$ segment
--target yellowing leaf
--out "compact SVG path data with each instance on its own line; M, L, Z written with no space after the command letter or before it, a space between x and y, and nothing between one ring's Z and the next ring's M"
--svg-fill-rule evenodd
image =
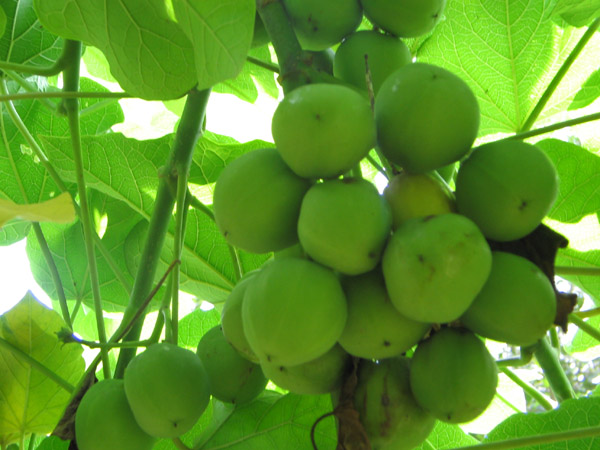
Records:
M9 200L0 199L0 228L9 220L16 218L37 222L45 222L68 223L72 222L75 218L75 212L71 196L67 193L62 193L56 197L45 202L23 205L17 204Z
M71 395L57 384L4 345L0 345L0 447L5 448L8 444L18 441L21 435L27 435L31 433L44 434L51 432L60 419ZM83 374L85 367L85 363L82 357L82 346L74 343L64 344L58 340L56 333L66 324L56 312L44 307L29 292L16 306L0 317L0 337L34 359L69 383L75 385Z

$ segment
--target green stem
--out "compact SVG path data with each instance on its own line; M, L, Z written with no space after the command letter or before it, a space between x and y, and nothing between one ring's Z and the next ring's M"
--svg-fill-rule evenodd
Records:
M41 99L69 99L92 98L108 98L112 99L131 98L131 95L123 92L88 92L84 91L74 92L61 92L58 91L54 92L31 92L11 94L6 93L0 96L0 102L4 102L16 100Z
M150 340L137 341L117 342L110 342L104 343L98 342L79 339L75 339L75 342L90 348L108 349L109 350L115 348L133 348L146 347L154 343Z
M600 268L592 267L577 267L559 266L555 266L555 274L560 276L563 275L588 276L600 276Z
M33 450L35 445L36 438L36 434L34 433L30 435L28 446L28 450Z
M572 313L574 315L582 319L593 317L600 315L600 307L596 308L594 308L590 310L580 311L579 311Z
M270 62L267 62L251 56L247 56L246 59L249 62L265 69L271 71L275 73L279 73L280 71L278 66L277 65Z
M122 324L126 323L138 310L151 290L162 248L171 218L175 201L177 174L188 172L195 144L201 133L210 90L198 91L194 90L189 93L175 138L171 155L164 172L165 176L161 177L153 212L148 229L145 243L129 302L123 318ZM117 377L122 377L125 368L134 355L133 351L124 348L120 353L115 373ZM138 340L144 320L136 320L125 339L130 340Z
M581 318L574 314L569 314L568 318L570 322L576 325L580 330L584 332L598 341L600 341L600 330L592 326L586 322Z
M177 186L177 207L175 220L174 245L174 260L181 260L182 251L185 234L185 224L187 213L188 203L186 200L188 189L188 178L187 173L178 173ZM180 272L180 266L178 263L172 272L170 280L172 280L171 289L171 315L172 343L178 346L179 298Z
M35 222L32 225L41 250L55 287L63 319L71 331L73 328L66 297L60 276L49 247L39 223Z
M50 66L44 67L27 65L0 61L0 71L9 70L15 71L17 72L48 77L58 74L66 68L81 58L81 47L77 45L77 41L65 40L61 54L57 60Z
M495 361L499 369L506 367L521 367L526 365L530 363L533 358L534 352L535 347L529 346L531 347L521 347L521 355L517 358L509 358L501 360Z
M165 325L168 327L170 322L169 317L169 310L171 299L171 295L173 282L173 278L169 276L167 283L165 291L159 308L156 322L153 330L149 340L155 342L159 341L162 330Z
M31 93L39 93L38 88L27 80L20 76L14 72L10 71L4 72L6 76L14 81L27 91ZM58 115L58 109L56 104L52 102L47 98L37 99L54 114Z
M92 227L88 203L86 185L84 175L79 116L79 100L75 98L68 98L63 100L63 106L68 118L75 170L79 197L80 219L83 229L85 246L95 311L96 323L100 342L105 343L107 339L104 321L96 256L93 236L95 233ZM63 72L64 92L75 92L79 89L80 58L72 58L71 64ZM101 348L101 354L104 377L108 379L111 375L109 355L106 349ZM82 42L77 42L81 54Z
M31 356L0 336L0 347L6 348L8 350L14 355L30 365L30 366L38 371L61 387L66 391L70 393L74 392L74 386Z
M600 435L600 426L591 427L565 431L518 438L460 447L453 448L449 450L511 450L524 447L533 446L539 446L543 444L548 444L556 442L563 442L576 439L592 438Z
M191 448L184 444L179 437L175 437L177 438L172 438L172 441L177 449L182 450L191 450Z
M365 157L369 162L375 169L389 180L389 176L388 174L378 162L369 154Z
M228 247L230 255L232 260L234 271L235 282L237 283L241 278L243 275L242 267L241 266L241 262L237 251L232 245L228 244Z
M499 140L499 141L506 140L522 140L540 135L545 134L561 129L597 120L600 120L600 112L573 119L568 120L529 131L518 133Z
M548 411L554 409L554 408L550 401L543 394L538 391L531 385L516 375L516 374L506 367L499 369L510 379L523 389L525 393L526 393L538 402L542 407Z
M188 197L190 206L202 212L207 216L213 221L215 220L214 214L212 210L195 197L189 192L188 191L187 199Z
M571 52L553 78L531 113L519 131L524 132L530 130L533 125L536 121L549 100L564 77L576 59L582 51L588 42L594 35L600 25L600 18L597 18L588 28Z
M559 403L569 399L575 398L575 394L572 386L560 363L557 353L551 346L546 337L543 337L539 342L535 352L535 356L539 364L543 370L546 378Z
M560 350L560 341L556 327L551 327L549 331L550 335L550 342L552 347L558 350Z

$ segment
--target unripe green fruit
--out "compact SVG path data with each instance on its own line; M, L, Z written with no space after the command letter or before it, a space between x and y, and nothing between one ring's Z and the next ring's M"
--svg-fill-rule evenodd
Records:
M366 77L366 65L368 61L374 95L378 92L380 87L390 74L401 67L411 63L412 56L407 46L397 38L371 30L361 30L350 35L339 46L335 54L333 72L335 76L363 90L367 90Z
M400 314L391 302L387 293L381 272L377 270L355 277L344 278L342 282L348 303L348 318L343 332L339 339L340 345L351 355L367 359L380 359L396 356L408 350L419 342L429 329L431 325L409 319Z
M351 361L350 357L340 346L336 344L331 349L321 356L313 360L294 366L284 366L271 363L267 361L261 361L261 366L265 375L276 385L297 394L316 395L330 393L342 386L343 378L350 366Z
M410 219L455 212L456 208L453 193L440 180L429 174L410 174L403 172L393 177L383 192L384 198L390 203L393 219L393 230L397 229L400 225Z
M435 426L435 418L420 407L415 400L410 389L409 380L409 359L402 357L381 360L377 363L367 360L362 360L358 372L358 381L354 397L354 404L367 434L373 450L411 450L425 440Z
M264 389L267 383L260 366L245 359L227 342L220 326L215 326L202 337L197 348L197 353L203 364L209 379L211 395L224 402L239 404L247 403L257 397Z
M244 297L248 284L257 271L254 271L250 274L246 274L234 287L225 302L221 314L221 324L223 333L229 344L239 352L241 356L254 363L258 363L258 358L252 350L248 342L243 329L242 310L242 306Z
M459 318L467 309L483 286L491 270L491 251L485 239L475 224L465 217L455 214L444 214L420 219L411 219L398 228L389 241L382 259L382 267L387 289L393 304L403 315L414 320L431 323L446 323Z
M280 250L292 245L298 241L296 227L302 198L310 186L308 181L297 176L287 167L276 150L272 148L254 150L241 156L226 166L216 182L213 200L214 215L219 230L230 244L253 253L264 253Z
M152 449L156 440L143 431L137 423L127 401L123 384L123 380L113 379L105 379L93 385L84 395L77 409L75 417L75 433L77 445L80 450L148 450Z
M274 141L284 161L297 175L308 178L327 178L336 177L348 171L361 161L375 144L375 127L368 99L350 87L339 85L319 83L301 86L288 93L276 108L272 120L272 132Z
M511 140L489 143L476 148L460 166L456 180L456 198L458 211L470 218L477 224L487 238L498 241L509 241L518 239L530 233L538 226L549 211L557 196L558 184L557 172L551 161L539 148L524 142Z
M341 180L331 180L313 186L306 194L302 202L298 224L298 235L302 246L311 259L345 274L354 275L370 271L379 263L382 252L390 232L392 220L390 208L373 184L363 179L345 178Z
M469 308L461 318L463 325L482 336L517 346L525 346L532 345L544 336L553 323L556 315L556 297L551 283L541 270L529 260L513 254L496 251L492 253L492 268L489 278Z
M318 0L281 0L291 20L298 39L304 50L324 50L339 42L347 35L353 32L360 24L362 17L362 9L358 0L329 0L325 2Z
M425 63L413 63L405 66L390 75L381 87L375 101L375 118L377 127L378 145L385 156L393 162L400 165L408 172L421 173L437 169L462 158L470 149L478 133L480 116L478 103L475 96L467 84L459 77L443 68Z
M465 329L445 328L419 344L412 358L410 377L410 385L415 398L420 405L440 420L450 423L462 423L471 421L480 415L490 404L495 394L498 381L497 369L495 361L482 342L473 333Z
M446 4L446 0L361 0L365 15L374 25L400 37L417 37L425 34L431 31L439 21L441 17Z
M342 332L347 316L346 299L337 276L329 269L308 260L290 257L273 260L258 273L247 288L242 307L243 326L247 339L256 355L262 360L281 365L290 366L304 363L317 358L329 350L337 341Z
M132 359L124 372L124 383L126 396L136 420L142 429L151 436L166 438L178 437L191 429L207 407L210 397L210 387L207 374L200 359L194 352L168 343L160 343L152 345Z

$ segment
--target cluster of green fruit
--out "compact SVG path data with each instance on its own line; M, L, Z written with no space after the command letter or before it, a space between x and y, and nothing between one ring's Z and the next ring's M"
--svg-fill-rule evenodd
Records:
M169 343L160 343L152 345L135 357L126 368L123 379L105 379L95 384L85 393L76 412L75 427L77 445L80 450L151 450L158 438L176 438L190 430L205 411L211 395L224 402L242 404L252 400L264 390L267 380L258 366L244 358L226 341L219 325L208 331L199 342L196 353Z
M334 74L349 84L309 84L288 92L274 113L271 125L275 147L251 151L227 165L217 181L212 202L218 229L231 245L252 253L275 253L258 271L247 273L234 288L222 311L222 328L227 341L245 358L259 364L266 377L281 387L300 394L338 393L355 357L360 360L354 404L374 448L411 449L425 439L437 420L458 424L474 419L486 409L493 398L498 380L496 364L480 337L518 345L530 345L542 338L555 321L556 301L552 283L535 264L516 254L491 250L490 242L517 241L534 231L551 208L557 193L557 174L549 158L536 146L513 140L498 141L472 148L479 129L479 107L475 96L463 80L441 67L411 61L409 51L386 67L387 42L398 50L403 43L396 37L368 31L346 32L334 59ZM391 178L382 196L371 182L362 178L357 167L373 148L401 171ZM311 36L323 27L303 28L290 0L285 2L300 41L306 48L321 50ZM373 109L365 92L371 88L375 96ZM362 2L366 13L368 3L389 5L393 2ZM397 35L402 34L378 22L378 26Z

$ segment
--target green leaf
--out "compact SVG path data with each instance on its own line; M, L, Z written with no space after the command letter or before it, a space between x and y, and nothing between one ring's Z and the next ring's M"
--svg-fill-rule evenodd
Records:
M482 2L478 0L465 0L458 2L448 2L445 12L446 20L439 23L435 32L420 48L416 58L420 61L440 65L460 76L471 88L477 97L481 110L480 136L499 132L512 133L520 130L558 69L585 30L563 29L551 20L549 16L551 1L532 0L500 2ZM596 65L599 37L595 37L588 45L548 103L541 120L564 109L572 100L582 82L588 78Z
M132 95L147 99L170 99L182 96L193 87L196 81L196 76L193 66L188 63L194 59L191 44L178 25L169 18L163 0L130 0L99 2L92 0L34 0L34 6L40 20L45 27L57 35L68 39L79 40L99 48L105 55L110 65L111 72L125 91Z
M558 15L568 23L573 26L580 27L588 25L596 18L600 16L600 0L558 0L554 10L553 14Z
M31 433L46 434L52 431L61 417L71 395L45 375L32 367L6 348L0 346L0 445L4 446L19 439L22 434L26 435ZM0 317L0 336L36 360L74 386L83 374L85 367L85 363L82 357L82 347L78 344L62 344L55 335L65 324L61 317L55 312L44 307L31 294L27 294L15 307Z
M3 8L0 5L0 39L1 39L6 29L7 18Z
M598 346L599 344L598 340L580 330L578 330L573 339L571 343L567 346L566 350L570 353L574 353L583 352L591 348ZM596 316L591 318L586 321L589 325L597 329L600 329L600 316ZM575 327L575 324L570 324L570 327Z
M178 327L179 335L179 345L186 347L195 351L202 336L212 328L220 323L220 314L214 307L213 309L206 311L198 309L180 319Z
M591 268L600 269L600 251L587 251L583 252L572 248L568 248L559 251L556 261L556 266L564 266L578 268ZM561 275L560 276L577 286L590 296L594 301L597 306L600 306L600 277L594 276ZM590 236L590 240L594 240L596 234Z
M46 221L58 223L69 223L75 220L75 212L71 196L67 193L63 193L58 196L40 203L36 203L24 205L20 205L10 201L0 199L0 228L9 220L15 218L36 222L42 222Z
M535 144L549 156L557 170L560 179L558 196L548 216L553 219L566 223L576 223L587 215L596 213L600 208L600 192L598 188L600 181L600 157L577 145L554 139L546 139Z
M310 431L312 426L319 417L331 411L330 395L321 396L288 394L283 396L271 391L267 391L249 404L235 407L215 401L213 413L213 423L201 436L194 448L200 450L220 449L237 450L273 450L290 449L307 450L312 448L310 441ZM337 440L333 416L320 421L316 429L315 436L318 450L335 450Z
M582 86L575 96L571 104L569 105L568 110L574 110L588 106L596 100L600 95L600 70L597 70L592 73Z
M36 450L68 450L70 442L69 441L65 441L55 436L49 436L44 439L40 444L40 445L36 447Z
M433 430L424 442L414 450L438 450L464 446L469 445L474 445L479 443L479 441L462 431L458 425L453 425L438 421L437 421Z
M173 3L175 15L181 28L192 43L194 51L194 61L197 74L198 89L205 89L227 79L236 77L243 67L252 39L255 14L255 0L181 0Z
M594 397L565 400L558 409L544 413L536 414L516 414L510 417L491 431L483 442L485 443L520 437L539 435L587 427L596 426L600 423L600 398ZM524 450L557 450L567 448L571 450L580 449L592 449L600 445L600 438L589 438L585 439L577 439L568 441L568 447L562 442L551 444L534 445L520 448Z
M5 30L4 34L0 31L0 61L7 61L15 63L24 63L34 66L47 67L60 56L62 45L62 39L52 34L41 26L32 7L32 0L3 0L2 6L5 17Z
M257 84L271 96L277 98L279 92L275 80L274 73L257 65L246 61L240 74L235 78L225 81L214 86L213 91L220 93L227 93L235 95L241 99L251 103L254 103L258 97L258 93ZM266 62L271 62L271 57L270 52L267 46L263 46L255 49L250 50L249 55Z

